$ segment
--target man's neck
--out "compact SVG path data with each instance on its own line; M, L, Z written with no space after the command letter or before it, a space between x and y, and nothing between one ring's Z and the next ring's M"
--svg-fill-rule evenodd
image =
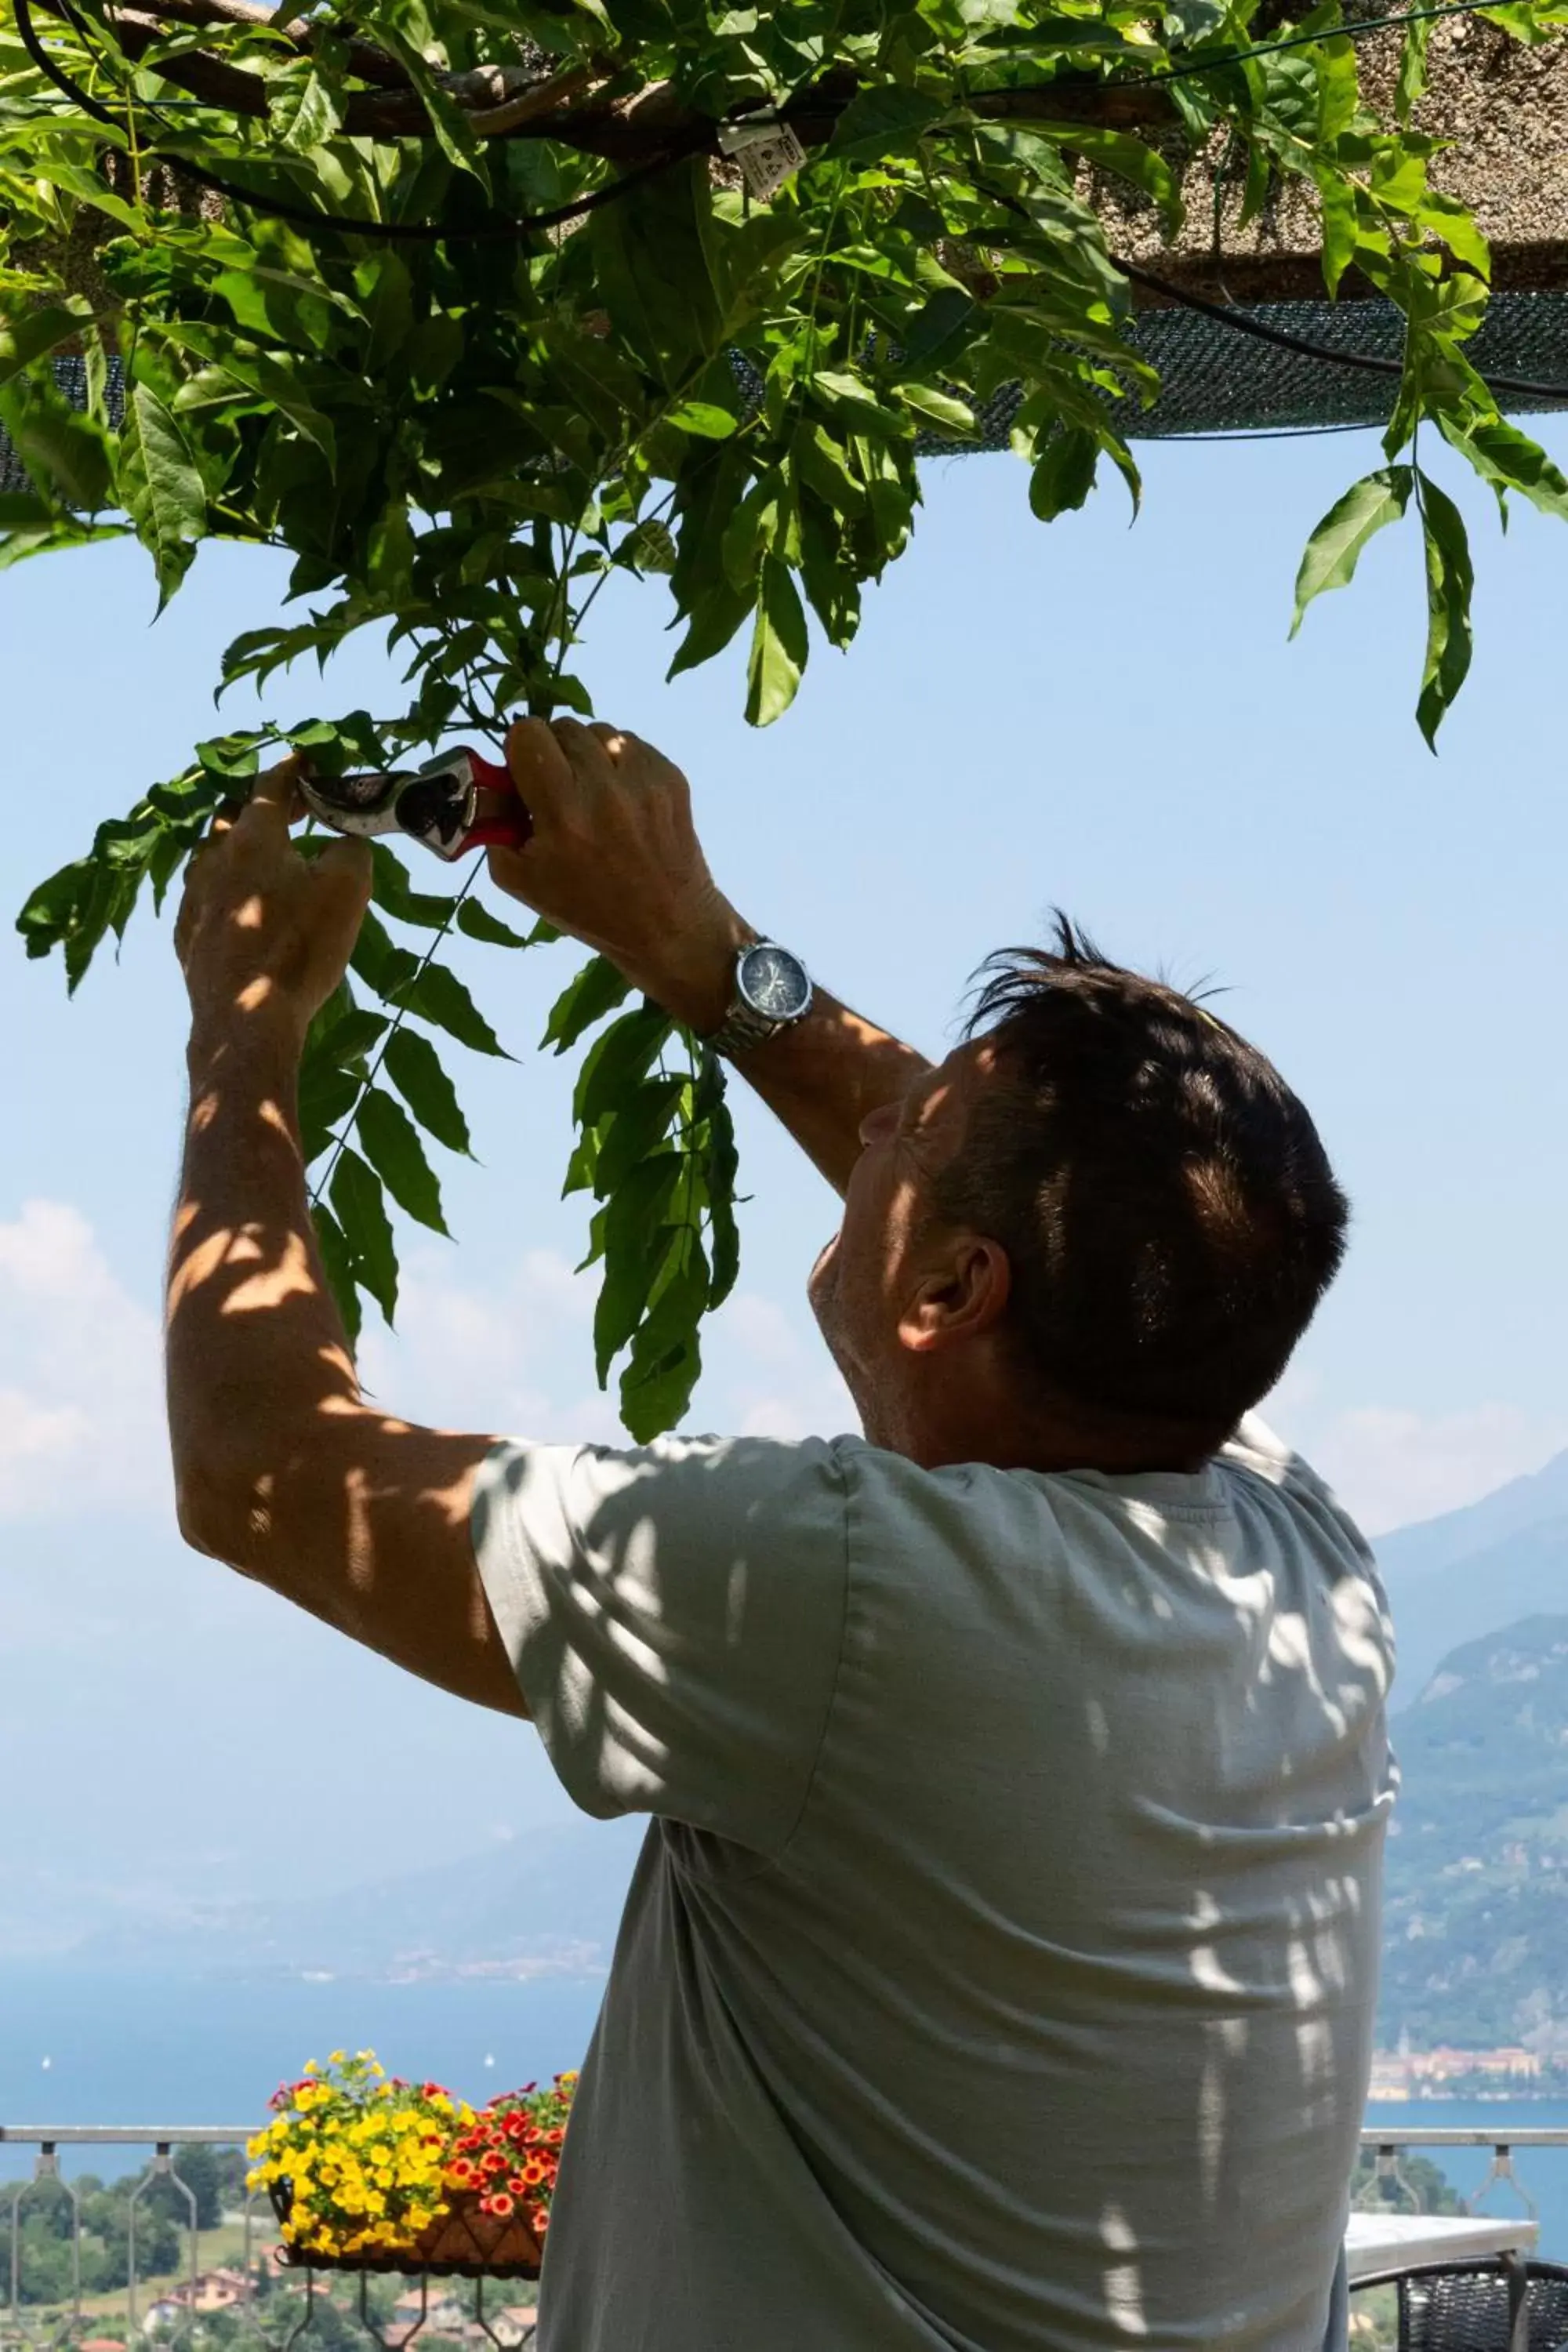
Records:
M1223 1439L1180 1424L1143 1422L1087 1412L1060 1398L1023 1398L989 1390L960 1402L958 1408L912 1418L903 1442L893 1447L930 1469L978 1461L1004 1469L1049 1473L1091 1470L1114 1476L1160 1473L1194 1474L1211 1458Z

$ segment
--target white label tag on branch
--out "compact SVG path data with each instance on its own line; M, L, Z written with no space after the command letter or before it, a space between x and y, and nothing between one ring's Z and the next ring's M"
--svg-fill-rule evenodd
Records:
M795 175L806 161L805 152L795 131L786 123L775 122L749 129L742 125L728 126L720 133L721 149L739 162L747 188L755 199L765 202Z

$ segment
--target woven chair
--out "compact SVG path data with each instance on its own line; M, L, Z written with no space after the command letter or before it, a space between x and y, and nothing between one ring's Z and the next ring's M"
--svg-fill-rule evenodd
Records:
M1422 2267L1356 2282L1357 2287L1391 2283L1398 2288L1398 2352L1568 2352L1568 2266L1505 2257Z

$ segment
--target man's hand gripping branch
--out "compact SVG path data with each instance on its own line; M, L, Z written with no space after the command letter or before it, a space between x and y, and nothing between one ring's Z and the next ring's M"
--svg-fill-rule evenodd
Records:
M523 850L490 850L489 871L499 887L607 957L647 995L701 1035L717 1031L730 1006L737 951L760 935L717 890L693 826L688 782L673 764L637 737L607 726L529 719L512 727L507 754L520 793L535 816L535 835ZM900 1097L926 1064L916 1053L816 988L807 1018L744 1056L738 1066L841 1196L860 1148L860 1127L870 1114Z
M370 895L369 846L345 839L308 863L289 842L296 782L289 763L263 778L241 814L219 824L192 868L175 933L191 999L190 1108L167 1286L168 1403L180 1521L187 1538L425 1678L484 1705L520 1713L523 1704L479 1580L468 1526L475 1474L493 1439L417 1427L365 1402L313 1235L296 1109L298 1066L310 1021L343 977ZM737 950L756 935L713 885L694 829L686 779L653 749L610 728L527 720L511 730L507 756L536 829L526 849L490 852L491 875L502 888L614 961L634 984L701 1034L717 1029L727 1010ZM837 1190L844 1191L867 1118L904 1093L921 1058L819 992L805 1020L745 1056L745 1073Z

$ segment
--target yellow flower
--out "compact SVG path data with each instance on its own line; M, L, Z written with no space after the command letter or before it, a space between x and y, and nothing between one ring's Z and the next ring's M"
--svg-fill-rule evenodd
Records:
M340 2049L330 2053L329 2063L334 2066L341 2066L347 2063L347 2054L345 2051Z

